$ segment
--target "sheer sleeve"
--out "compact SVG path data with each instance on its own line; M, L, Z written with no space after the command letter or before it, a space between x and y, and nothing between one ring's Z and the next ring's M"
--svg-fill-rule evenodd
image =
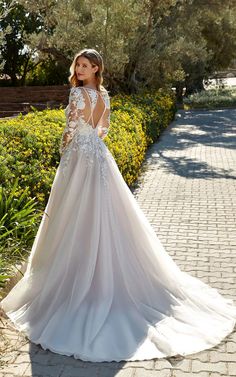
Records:
M104 100L106 108L103 115L101 124L98 127L98 134L101 139L104 139L108 133L109 132L110 122L110 98L108 93L107 90L104 96Z
M59 151L61 156L71 141L77 128L80 116L81 116L81 111L84 107L84 100L83 95L81 89L77 87L72 87L70 93L69 98L69 102L68 106L66 110L66 126L64 129L60 143Z

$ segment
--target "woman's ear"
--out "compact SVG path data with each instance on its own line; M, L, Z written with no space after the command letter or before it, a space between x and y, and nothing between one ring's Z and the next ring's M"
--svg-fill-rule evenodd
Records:
M97 66L93 67L93 72L96 73L98 71L99 67L96 65Z

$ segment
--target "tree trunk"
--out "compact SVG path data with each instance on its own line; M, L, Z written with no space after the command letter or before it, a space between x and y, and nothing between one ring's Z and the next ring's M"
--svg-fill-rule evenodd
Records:
M20 85L23 86L25 85L26 75L28 71L28 67L30 59L30 56L28 56L25 62L23 69L23 73L20 81Z
M202 76L200 76L193 78L191 76L187 78L185 82L186 90L186 91L185 95L187 96L194 93L204 90L203 81L204 77Z
M176 99L178 103L182 104L183 102L183 95L184 83L182 82L180 82L176 84Z
M12 73L9 73L10 78L11 76L11 82L12 86L18 86L18 80L16 75L15 72L10 72Z

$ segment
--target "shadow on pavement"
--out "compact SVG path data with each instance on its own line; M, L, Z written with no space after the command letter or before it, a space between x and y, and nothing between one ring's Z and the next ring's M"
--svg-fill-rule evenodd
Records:
M150 147L147 153L144 165L154 164L156 162L170 172L186 178L200 178L204 179L223 178L236 179L236 175L232 164L231 166L230 150L236 150L236 109L224 109L220 110L191 110L187 111L181 110L176 114L176 120L171 123L162 133L158 141ZM201 145L210 148L206 151L212 155L209 159L213 161L212 165L203 160L205 154L201 152L201 159L197 159L200 152ZM227 158L226 166L228 163L229 169L223 169L217 166L217 157L220 156L220 162L223 158ZM191 154L186 156L186 149L191 148ZM211 152L210 147L214 147ZM183 150L185 155L181 155Z

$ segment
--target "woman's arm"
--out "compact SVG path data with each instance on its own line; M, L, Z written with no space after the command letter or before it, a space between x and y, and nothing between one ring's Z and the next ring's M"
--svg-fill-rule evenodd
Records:
M81 101L83 104L83 95L81 91L81 89L73 87L70 92L69 99L68 110L68 114L66 122L66 126L64 129L60 143L59 151L61 156L73 138L75 132L77 128L80 115L81 111ZM77 105L80 104L80 106Z
M110 122L110 98L107 92L106 91L105 99L104 97L106 109L103 116L101 125L98 126L98 136L102 139L104 139L108 133L109 132Z

